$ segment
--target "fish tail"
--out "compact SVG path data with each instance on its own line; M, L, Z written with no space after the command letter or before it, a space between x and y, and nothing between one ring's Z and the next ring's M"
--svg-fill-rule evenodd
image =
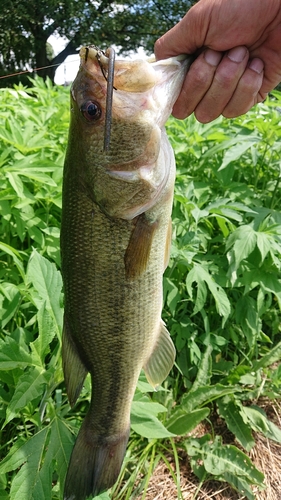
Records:
M94 435L88 425L86 417L79 432L76 442L73 449L66 477L64 489L64 500L85 500L89 497L94 497L113 486L117 479L120 472L125 453L130 431L130 429L123 434L106 437Z

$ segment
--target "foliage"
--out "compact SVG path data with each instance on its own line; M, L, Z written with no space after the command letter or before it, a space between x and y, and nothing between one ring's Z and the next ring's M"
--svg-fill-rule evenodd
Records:
M212 477L230 484L250 500L254 498L251 486L263 487L263 476L252 464L246 453L255 445L254 432L261 432L270 439L281 442L281 431L259 407L259 397L265 396L272 400L280 398L281 376L280 364L281 348L280 324L281 290L280 257L281 250L280 174L280 116L276 108L280 106L281 94L275 91L274 98L240 118L201 125L192 117L183 122L170 119L168 132L177 156L177 174L173 215L174 235L170 263L164 278L165 302L163 316L172 334L178 352L176 366L162 389L153 393L142 373L136 391L131 415L132 434L119 480L109 493L100 496L100 500L127 500L141 494L144 499L150 475L160 459L165 461L178 487L178 499L182 498L179 481L180 466L177 447L184 447L190 457L191 465L200 482ZM71 411L66 397L60 357L63 302L59 249L62 167L68 128L68 91L36 78L31 88L1 89L0 174L1 181L0 302L1 313L0 364L1 431L0 500L59 499L68 461L76 434L89 405L90 383L87 378L77 405ZM211 433L199 438L188 435L201 422L216 413L222 418L244 451L232 445L224 444L220 436ZM166 452L174 454L176 472L172 471ZM174 436L181 437L175 445Z
M267 354L280 340L280 292L281 212L277 209L280 205L280 114L275 108L278 102L272 101L253 110L245 116L226 122L223 118L204 126L200 124L192 117L186 122L172 122L169 130L172 135L172 143L177 155L177 178L173 216L174 232L171 261L165 277L166 302L165 307L165 318L173 335L179 353L177 362L184 376L184 383L188 389L194 377L195 367L200 362L202 349L209 344L213 345L215 363L212 369L220 378L225 375L234 380L237 369L250 373L258 358Z
M121 0L117 2L102 0L91 2L83 0L37 0L33 2L29 0L6 0L2 6L0 14L0 74L14 73L16 70L25 69L27 64L33 68L61 64L68 55L77 53L77 49L84 44L94 44L104 49L113 44L123 53L142 46L151 53L156 39L179 21L189 7L197 1L169 0L138 0ZM67 44L64 50L54 57L50 52L47 42L50 35L59 35L66 38ZM49 76L53 80L56 67L50 67L39 73L43 77ZM7 79L3 85L7 85Z

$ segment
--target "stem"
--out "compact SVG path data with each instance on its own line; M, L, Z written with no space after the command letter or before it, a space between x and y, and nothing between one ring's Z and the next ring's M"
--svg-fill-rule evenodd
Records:
M271 209L275 208L274 207L275 197L280 183L281 177L279 177L276 182L274 190L272 196L270 206Z
M152 456L151 454L149 469L146 475L146 477L143 494L142 495L142 500L145 500L146 496L146 492L148 487L149 481L152 475L154 467L155 447L156 449L155 442L152 449Z
M181 493L180 476L180 470L179 459L177 451L173 438L170 438L170 442L173 450L175 463L176 469L176 481L178 498L179 500L183 500L182 491Z

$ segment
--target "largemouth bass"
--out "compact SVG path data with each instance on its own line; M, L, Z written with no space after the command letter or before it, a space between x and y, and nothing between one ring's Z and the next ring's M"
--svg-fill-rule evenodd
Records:
M63 342L63 367L69 402L74 405L80 393L86 374L90 371L92 382L92 395L89 410L79 432L72 454L65 484L64 500L83 500L91 495L95 496L115 483L123 461L130 430L130 408L140 372L142 367L153 388L163 382L173 365L175 357L174 346L161 318L162 300L162 276L168 261L171 236L171 217L175 172L174 154L165 133L164 126L179 92L190 61L184 56L156 62L117 60L114 66L114 81L110 143L104 148L104 135L108 69L109 61L106 55L94 47L87 47L80 50L81 65L71 90L71 119L68 145L64 169L61 238L62 270L65 296L65 308Z

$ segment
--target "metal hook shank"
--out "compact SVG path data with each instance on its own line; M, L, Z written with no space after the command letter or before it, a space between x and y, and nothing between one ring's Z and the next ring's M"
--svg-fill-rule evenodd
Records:
M105 152L109 150L110 143L111 127L112 112L113 92L114 74L115 52L111 46L107 51L108 55L108 65L107 86L106 103L105 118L105 122L104 145L104 150Z

